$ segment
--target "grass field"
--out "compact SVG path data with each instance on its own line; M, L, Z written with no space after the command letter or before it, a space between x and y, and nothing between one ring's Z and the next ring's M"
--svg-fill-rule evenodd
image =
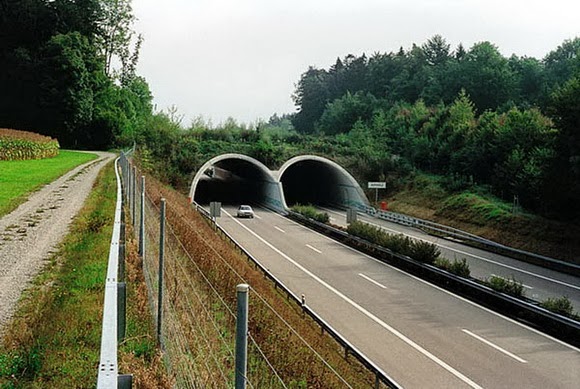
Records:
M79 165L97 158L95 154L61 150L57 157L38 160L12 161L0 161L0 217L10 212L27 199L28 194L51 182L75 167Z

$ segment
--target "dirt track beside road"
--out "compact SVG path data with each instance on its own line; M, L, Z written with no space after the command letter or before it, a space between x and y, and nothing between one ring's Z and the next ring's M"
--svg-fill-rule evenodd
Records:
M111 153L95 152L100 158L79 166L59 178L31 195L28 200L11 213L0 218L0 335L4 333L4 328L13 316L20 296L55 251L58 245L68 233L70 223L79 212L92 189L99 171L116 156Z

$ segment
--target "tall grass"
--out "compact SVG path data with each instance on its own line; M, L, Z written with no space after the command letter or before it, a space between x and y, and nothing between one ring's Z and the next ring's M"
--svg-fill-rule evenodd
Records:
M75 152L71 151L61 151L57 157L38 160L14 161L0 161L0 217L8 213L26 200L28 194L49 183L73 168L77 166L97 158L95 154Z

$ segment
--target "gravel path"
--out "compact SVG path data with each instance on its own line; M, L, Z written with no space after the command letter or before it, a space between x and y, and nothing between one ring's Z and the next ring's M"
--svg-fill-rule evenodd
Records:
M20 295L39 272L68 232L70 223L80 210L92 188L98 174L102 167L116 156L111 153L96 152L98 159L77 167L31 195L28 200L11 213L0 218L0 335L4 332L4 328L13 315Z

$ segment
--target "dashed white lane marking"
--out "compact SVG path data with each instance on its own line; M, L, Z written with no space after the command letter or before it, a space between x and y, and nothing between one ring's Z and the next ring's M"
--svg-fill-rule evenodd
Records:
M506 268L525 274L568 287L573 289L580 290L580 286L573 285L568 283L525 270L486 258L457 249L451 247L409 234L405 233L389 228L385 226L370 222L371 221L364 220L365 223L369 224L382 229L416 239L435 244L442 248L464 255L471 257ZM328 211L338 214L341 214L335 211L329 210Z
M285 230L282 229L276 226L274 226L275 229L283 233L285 233Z
M358 273L359 276L376 285L384 289L388 289L386 287L378 282L367 276L361 273Z
M314 251L318 253L322 253L323 252L318 249L308 244L306 244L306 248L307 247Z
M512 358L522 363L527 363L527 361L512 353L487 340L480 336L466 329L462 329L463 332L484 343L491 347Z
M574 346L533 328L476 303L422 279L386 263L371 256L363 253L355 249L335 240L316 231L310 229L294 221L290 220L286 217L277 213L274 214L278 217L298 227L309 231L328 241L332 242L346 249L375 262L382 266L386 267L435 289L465 303L480 309L486 312L527 330L539 336L543 337L574 351L580 353L580 349Z
M296 261L284 253L245 225L234 218L231 219L271 249L277 253L313 279L332 292L366 316L417 351L425 356L474 389L483 389L482 387L460 372L409 338L374 315L341 292L301 265Z

